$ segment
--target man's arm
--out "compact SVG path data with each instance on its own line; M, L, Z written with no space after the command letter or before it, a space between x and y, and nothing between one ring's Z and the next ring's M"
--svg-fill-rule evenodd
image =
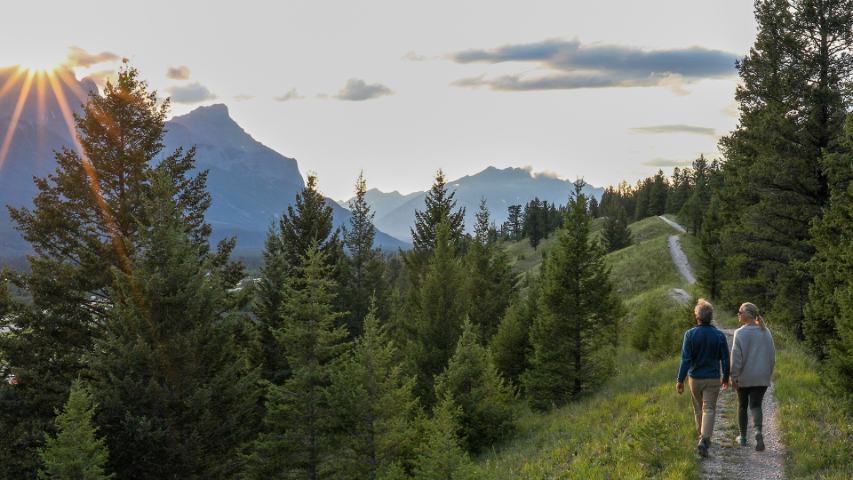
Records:
M722 379L723 384L727 384L729 381L730 371L729 350L726 337L724 333L720 332L721 336L721 350L720 354L722 365L723 381Z
M681 361L677 377L677 383L683 383L687 375L687 373L691 365L692 357L692 352L690 348L689 335L689 330L684 336L681 352Z

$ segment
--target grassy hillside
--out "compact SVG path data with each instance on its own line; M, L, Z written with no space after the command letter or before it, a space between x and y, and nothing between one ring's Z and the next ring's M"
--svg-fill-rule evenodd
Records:
M624 344L619 350L616 373L594 394L546 414L532 412L523 406L516 436L476 459L478 478L501 479L584 479L607 478L633 479L656 478L687 479L698 478L700 472L693 452L695 436L689 394L677 395L674 391L674 379L678 363L677 346L667 358L656 361ZM787 450L785 469L788 478L853 478L853 456L849 455L853 434L853 413L843 400L831 395L820 382L819 368L814 359L784 332L774 330L778 352L774 379L780 408L783 439ZM623 297L628 313L622 329L627 339L639 311L645 306L657 304L666 309L676 308L668 297L671 288L684 288L695 298L705 294L699 286L688 286L676 270L670 256L666 238L676 231L653 216L630 225L635 242L631 247L607 255L616 287ZM526 241L506 244L517 270L538 272L543 256L554 243L552 238L544 241L535 252ZM681 235L680 242L694 271L700 264L699 240L691 235ZM734 311L717 308L717 322L728 327L737 326ZM600 221L596 225L596 236L600 230Z
M677 352L663 360L655 361L628 346L619 348L616 372L597 393L546 414L536 413L523 407L518 432L512 440L479 457L477 465L480 477L493 479L592 478L697 478L697 465L693 458L693 424L689 395L675 395L673 379L677 368ZM638 307L646 303L671 304L668 295L670 288L688 288L671 261L666 237L676 232L658 218L648 218L630 225L635 241L632 246L606 256L617 289L622 295L629 312L623 331L629 331ZM553 246L554 238L548 238L534 251L526 241L506 244L517 271L538 271L544 254ZM599 219L594 225L595 236L599 235L602 223Z

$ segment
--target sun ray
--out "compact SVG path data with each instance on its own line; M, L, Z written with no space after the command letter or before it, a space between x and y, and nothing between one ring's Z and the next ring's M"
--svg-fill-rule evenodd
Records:
M7 156L24 106L32 84L34 74L31 70L27 75L20 93L3 141L2 146L0 146L0 170L1 172Z
M73 77L70 76L69 72L62 70L58 70L55 72L59 80L71 90L84 106L87 102L88 96L82 89ZM104 128L107 133L115 139L118 138L118 129L117 129L114 121L106 114L95 109L92 112Z
M26 71L20 68L16 68L14 73L8 78L2 87L0 87L0 100L17 82L17 81Z
M125 246L108 205L103 197L97 174L82 145L76 133L76 127L72 113L57 76L52 72L47 72L46 76L59 106L64 120L72 136L74 146L81 158L82 165L86 174L89 178L89 183L111 238L111 242L121 263L121 266L125 273L130 274L132 270Z

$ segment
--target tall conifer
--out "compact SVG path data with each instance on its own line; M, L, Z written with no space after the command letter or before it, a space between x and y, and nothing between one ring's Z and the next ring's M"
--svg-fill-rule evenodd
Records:
M605 263L603 250L589 238L589 219L586 207L586 198L581 192L583 182L575 183L575 193L570 202L566 224L559 234L556 244L549 253L544 265L540 309L531 329L530 339L533 351L530 361L530 367L524 376L525 387L533 407L542 409L560 405L589 389L602 380L613 365L613 348L618 320L622 313L621 300L617 297L609 278L609 269Z

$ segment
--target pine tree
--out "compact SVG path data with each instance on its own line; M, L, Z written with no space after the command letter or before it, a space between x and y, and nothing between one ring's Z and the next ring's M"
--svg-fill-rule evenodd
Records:
M415 210L415 225L411 230L413 242L413 249L404 256L412 282L416 285L436 245L438 225L445 223L448 229L448 239L456 250L460 250L464 236L464 220L465 208L456 209L455 192L448 192L444 172L440 168L436 173L435 180L425 199L425 210Z
M454 404L453 399L446 395L435 407L432 418L426 421L425 430L425 438L419 449L419 453L415 463L414 480L465 480L471 478L470 471L472 464L470 458L460 445L458 434L459 429L458 418L462 413L460 407Z
M333 476L342 479L374 479L397 469L411 466L417 444L416 430L413 422L419 409L418 404L413 392L415 379L405 376L399 363L397 348L389 338L386 327L380 325L373 306L364 320L364 333L356 341L351 355L346 356L340 367L331 371L331 387L329 393L330 408L334 415L337 434L335 453L331 459Z
M249 368L243 352L234 341L234 333L246 319L230 313L224 276L209 259L199 258L191 226L185 222L181 207L175 200L176 191L173 179L162 173L153 180L149 194L142 200L145 217L151 219L150 225L140 227L137 246L132 253L129 272L113 269L116 278L111 296L115 303L104 325L104 334L87 358L87 378L91 379L92 394L99 406L97 420L110 448L110 470L123 478L213 478L234 477L242 467L236 460L240 448L255 434L258 396L256 373Z
M367 185L362 173L356 183L356 196L350 201L349 205L352 216L350 220L350 228L344 231L344 242L349 254L349 266L343 291L345 307L348 312L347 319L350 335L354 337L361 335L362 323L370 308L371 297L376 301L376 314L381 318L387 318L388 293L384 277L384 266L381 251L374 247L375 228L373 224L374 213L366 201Z
M812 228L812 243L816 250L815 256L810 260L809 267L814 276L814 282L810 289L809 300L805 313L804 330L806 341L811 348L829 367L828 383L838 392L848 396L853 389L853 301L853 262L849 254L853 248L853 182L853 116L848 116L843 143L846 152L828 155L824 162L828 176L834 186L830 204L819 221Z
M516 241L521 239L523 234L523 222L522 205L510 205L508 208L507 224L509 235L509 239Z
M464 290L465 280L461 263L457 258L451 241L449 225L444 224L438 225L434 251L417 294L417 301L411 338L414 366L418 376L417 393L424 405L431 406L435 403L433 389L435 376L442 372L455 347L462 330L462 324L468 309L467 299L458 293Z
M851 105L844 93L849 89L852 61L848 53L853 46L853 3L849 0L768 0L756 3L756 18L759 28L756 41L748 56L738 64L742 83L736 94L741 113L739 127L721 142L727 161L724 166L725 184L720 193L722 218L725 224L721 237L726 259L726 277L723 282L723 296L733 303L735 299L747 297L767 308L779 322L788 324L799 337L803 336L803 311L808 299L808 287L812 280L807 264L815 252L809 241L811 225L829 201L831 187L822 165L824 154L838 153L843 118Z
M268 384L263 433L258 438L249 457L248 478L321 478L333 455L332 413L327 396L335 363L348 347L346 327L336 325L341 314L333 311L335 282L329 278L329 267L318 245L313 244L295 274L285 282L282 308L282 326L273 332L286 357L292 374L282 385Z
M659 170L653 178L649 191L649 198L648 213L651 215L663 215L666 210L667 201L669 190L669 185L667 184L667 180L662 170Z
M618 320L622 313L621 301L616 295L609 279L609 269L605 263L603 250L589 238L589 219L586 209L586 198L581 192L582 182L576 182L574 195L570 202L566 224L559 234L556 245L550 251L543 267L540 309L531 329L530 339L533 350L528 371L524 374L524 382L532 407L543 409L562 404L594 386L609 372L613 362L613 348Z
M474 235L471 241L466 258L468 277L466 293L470 303L469 310L469 317L479 330L484 340L488 341L495 332L504 312L513 299L515 292L516 276L513 272L506 253L489 235L489 212L484 198L482 199L476 218Z
M537 313L538 299L540 295L539 284L535 279L528 277L524 295L520 297L507 309L495 335L491 340L489 347L496 366L501 375L518 387L522 387L521 378L522 374L529 366L529 358L532 352L530 342L530 328Z
M722 226L719 209L719 200L713 197L704 216L699 236L700 248L700 264L698 270L697 281L708 292L711 299L718 299L721 293L721 282L725 260L723 251L720 242L720 230Z
M72 479L89 480L107 480L115 476L104 472L109 453L103 439L98 437L93 420L95 407L90 396L78 379L72 384L68 400L61 412L57 411L56 423L57 437L46 436L44 447L38 453L43 465L38 476L40 480L68 480Z
M452 398L455 404L460 406L462 413L459 418L460 434L466 449L470 452L475 453L500 441L508 436L514 428L513 392L504 382L497 370L489 351L479 343L477 334L472 323L466 320L459 341L446 369L436 380L436 397L441 398Z
M628 226L627 215L624 208L620 205L610 211L605 219L602 232L602 236L603 244L607 252L612 252L626 247L632 245L632 234Z
M128 274L139 232L153 222L146 215L142 201L155 175L167 174L176 184L175 200L180 207L182 220L188 227L196 257L208 260L232 286L242 275L240 265L227 262L234 241L221 242L217 251L211 253L208 243L209 226L204 223L204 214L211 198L205 190L206 172L193 176L195 150L163 152L163 136L169 108L169 99L160 102L134 68L124 65L119 71L115 83L108 82L102 94L91 93L75 128L81 151L65 148L55 154L58 166L52 175L34 180L38 191L31 208L10 208L10 215L24 238L31 244L35 253L29 257L30 272L15 278L16 285L27 290L34 304L15 315L15 329L23 333L0 341L0 357L15 366L20 382L16 389L0 394L0 430L12 436L13 451L0 451L0 457L7 458L0 467L9 471L10 478L33 478L36 473L36 451L43 441L42 431L51 431L54 411L65 403L70 385L83 368L81 356L92 349L92 341L102 335L101 327L112 310L112 268L118 268Z
M331 279L342 285L346 273L344 252L339 230L333 228L333 211L317 188L317 176L309 174L304 189L296 195L295 204L287 206L287 212L280 218L277 226L273 226L268 233L263 255L264 261L253 307L254 312L258 319L261 343L261 370L264 379L279 384L290 375L287 358L274 338L274 331L282 326L281 307L283 301L282 288L285 283L302 268L308 250L316 244L329 268L325 270ZM335 311L344 310L344 299L336 297Z

